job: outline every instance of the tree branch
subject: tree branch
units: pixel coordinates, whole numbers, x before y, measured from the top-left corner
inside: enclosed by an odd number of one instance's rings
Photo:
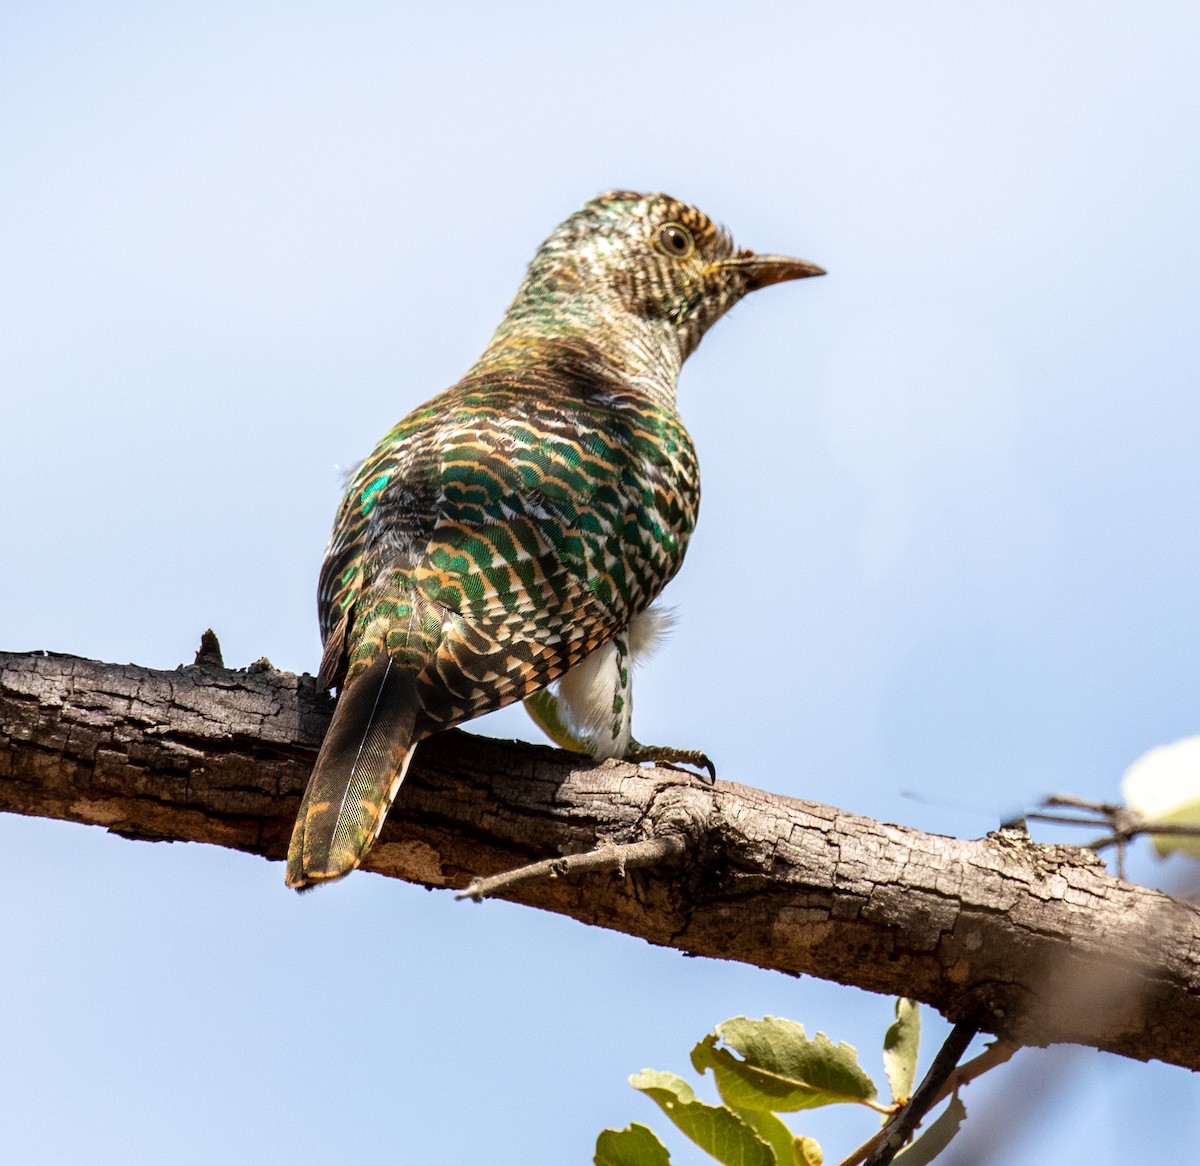
[[[880,1140],[866,1158],[864,1166],[890,1166],[899,1150],[909,1141],[913,1133],[929,1111],[943,1095],[943,1090],[950,1077],[959,1066],[959,1062],[978,1030],[972,1025],[961,1022],[955,1025],[914,1094],[892,1117],[884,1126]]]
[[[1019,1046],[1001,1040],[994,1043],[970,1061],[953,1068],[926,1108],[926,1113],[963,1087],[992,1069],[1010,1060],[1019,1050]],[[837,1166],[861,1166],[873,1152],[887,1140],[890,1131],[888,1122],[876,1134],[839,1162]]]
[[[684,852],[665,865],[502,885],[499,895],[685,951],[917,998],[948,1016],[1021,1044],[1074,1041],[1134,1057],[1200,1068],[1200,912],[1159,892],[1113,879],[1093,853],[1075,847],[1038,845],[1010,830],[975,841],[938,837],[727,782],[709,786],[676,770],[588,764],[560,751],[451,732],[424,742],[367,868],[431,887],[464,888],[473,878],[600,848],[673,838],[665,853]],[[275,672],[264,661],[242,672],[204,663],[167,672],[38,653],[0,653],[0,810],[95,824],[131,838],[209,842],[279,860],[284,857],[294,815],[332,705],[308,677]]]

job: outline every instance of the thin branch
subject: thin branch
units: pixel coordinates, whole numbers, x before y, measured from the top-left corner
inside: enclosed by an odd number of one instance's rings
[[[986,1072],[1010,1060],[1022,1046],[1009,1042],[996,1040],[981,1053],[970,1061],[958,1067],[947,1081],[935,1103],[945,1099],[962,1087],[970,1083]]]
[[[665,866],[686,853],[689,847],[686,839],[678,835],[617,845],[609,844],[587,852],[543,860],[484,878],[475,878],[455,896],[458,900],[467,899],[477,902],[509,890],[523,883],[540,879],[564,877],[570,874],[601,871],[613,871],[623,879],[628,868],[650,866]]]
[[[1127,842],[1140,835],[1158,835],[1178,837],[1200,837],[1200,825],[1166,822],[1143,818],[1134,811],[1122,808],[1121,816],[1110,819],[1091,819],[1041,813],[1031,813],[1026,816],[1027,820],[1051,823],[1094,827],[1098,824],[1112,824],[1115,837],[1108,845],[1113,845],[1118,838]]]
[[[971,1060],[954,1068],[944,1082],[932,1101],[926,1108],[927,1113],[962,1088],[990,1070],[1010,1060],[1021,1046],[1010,1042],[996,1041]],[[861,1166],[875,1150],[883,1144],[889,1133],[889,1126],[885,1126],[840,1162],[837,1166]]]
[[[954,1026],[914,1094],[885,1125],[881,1142],[866,1159],[864,1166],[889,1166],[897,1153],[910,1139],[915,1129],[936,1102],[940,1092],[957,1066],[961,1058],[979,1030],[976,1025],[960,1022]]]
[[[1118,877],[1123,879],[1125,875],[1125,857],[1128,844],[1141,835],[1200,838],[1200,825],[1153,821],[1122,804],[1093,801],[1073,795],[1058,794],[1047,798],[1041,803],[1044,808],[1060,807],[1086,811],[1085,816],[1039,812],[1026,815],[1028,820],[1062,825],[1095,827],[1106,826],[1110,831],[1085,845],[1097,854],[1111,847],[1116,847],[1116,864]]]

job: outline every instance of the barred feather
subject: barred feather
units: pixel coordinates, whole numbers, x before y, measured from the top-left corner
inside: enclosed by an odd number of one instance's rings
[[[341,876],[358,866],[380,829],[404,776],[415,747],[411,736],[419,705],[413,673],[398,666],[387,654],[377,657],[361,677],[341,697],[306,790],[289,849],[286,883],[296,889]]]

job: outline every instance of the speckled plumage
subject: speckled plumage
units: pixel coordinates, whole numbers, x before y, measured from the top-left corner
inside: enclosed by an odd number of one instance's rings
[[[289,855],[288,884],[301,888],[356,867],[378,833],[417,742],[432,733],[537,693],[604,646],[613,644],[613,730],[555,739],[601,756],[629,752],[627,631],[679,569],[698,514],[699,477],[695,451],[675,409],[675,383],[681,366],[712,322],[754,286],[820,272],[800,262],[734,251],[730,238],[698,211],[665,196],[613,192],[592,201],[560,226],[539,251],[484,356],[460,382],[404,418],[354,473],[339,510],[319,581],[319,614],[325,646],[319,683],[340,689],[339,705],[301,808]]]

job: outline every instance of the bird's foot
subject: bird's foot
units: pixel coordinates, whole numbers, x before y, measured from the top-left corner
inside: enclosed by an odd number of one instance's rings
[[[572,752],[593,756],[598,752],[595,739],[588,735],[575,732],[568,724],[562,703],[550,689],[544,689],[524,699],[526,710],[535,722],[559,747]],[[715,765],[705,753],[695,750],[643,745],[632,739],[622,757],[609,759],[615,761],[657,763],[676,768],[687,766],[707,771],[709,781],[716,781]]]
[[[623,759],[634,763],[647,762],[666,765],[675,768],[689,766],[707,771],[707,780],[711,783],[716,782],[716,772],[715,765],[705,753],[699,750],[643,745],[636,741],[632,741]]]

